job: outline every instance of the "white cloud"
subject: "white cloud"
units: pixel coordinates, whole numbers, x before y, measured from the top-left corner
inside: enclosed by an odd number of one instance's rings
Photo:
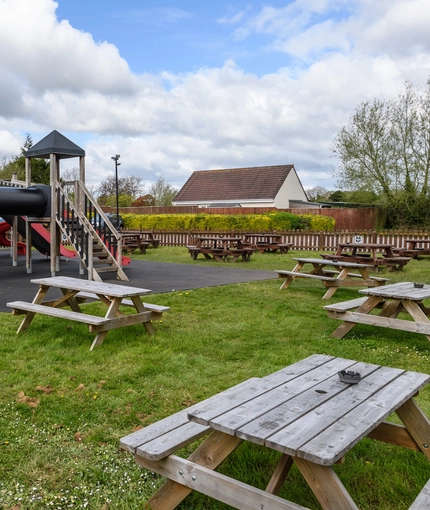
[[[95,43],[91,35],[75,29],[66,21],[58,22],[55,13],[56,4],[50,0],[2,0],[0,6],[0,70],[13,74],[15,78],[11,84],[11,93],[18,87],[22,95],[27,93],[38,95],[50,90],[67,90],[79,93],[83,90],[92,90],[104,94],[129,94],[134,93],[137,81],[130,71],[127,62],[121,58],[116,47],[106,42]]]
[[[22,144],[21,133],[40,133],[41,138],[52,130],[85,135],[86,164],[89,183],[98,183],[114,171],[111,155],[122,154],[120,172],[126,175],[139,175],[150,185],[159,175],[180,188],[193,170],[294,163],[303,185],[333,187],[330,146],[333,137],[360,101],[377,97],[393,97],[401,90],[403,79],[409,78],[418,85],[424,85],[430,73],[427,28],[430,22],[423,0],[409,0],[407,11],[404,0],[357,1],[297,0],[283,9],[265,7],[251,20],[249,11],[229,17],[244,38],[263,33],[272,40],[266,51],[288,52],[294,64],[258,78],[229,60],[221,68],[202,68],[185,74],[134,75],[116,47],[106,42],[96,43],[90,35],[74,28],[67,22],[58,20],[55,13],[56,5],[52,0],[0,0],[0,157],[15,155]],[[174,11],[164,20],[173,22],[187,13]]]

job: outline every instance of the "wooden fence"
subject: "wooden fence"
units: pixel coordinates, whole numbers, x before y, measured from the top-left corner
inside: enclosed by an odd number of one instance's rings
[[[303,231],[277,232],[282,235],[282,243],[292,243],[294,250],[303,250],[318,251],[325,250],[334,251],[339,243],[351,242],[362,242],[369,243],[390,244],[401,249],[406,247],[405,239],[415,238],[430,238],[430,231],[425,230],[393,231],[346,231],[324,232],[307,232]],[[198,235],[201,236],[241,236],[250,232],[236,231],[192,231],[174,232],[154,230],[154,234],[160,241],[160,245],[169,246],[185,246],[191,244],[190,237]]]

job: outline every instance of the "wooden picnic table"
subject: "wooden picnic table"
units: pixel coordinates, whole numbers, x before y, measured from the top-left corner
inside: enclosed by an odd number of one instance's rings
[[[121,447],[134,454],[137,464],[166,477],[168,481],[148,500],[146,508],[168,510],[175,508],[190,493],[195,490],[238,509],[300,510],[306,508],[277,496],[292,465],[296,465],[323,508],[327,510],[358,510],[357,506],[333,468],[358,442],[367,437],[422,453],[430,460],[430,423],[413,398],[430,380],[430,375],[329,356],[316,354],[265,377],[250,379],[191,407],[133,433],[121,439]],[[280,452],[280,459],[265,490],[258,489],[213,470],[244,440]],[[175,453],[184,446],[209,433],[209,437],[186,460]],[[341,382],[339,372],[358,372],[362,379],[356,384]],[[395,412],[404,425],[398,425],[385,420]],[[428,502],[428,492],[424,488],[420,496]],[[260,468],[249,465],[250,470]]]
[[[324,259],[347,261],[368,264],[371,262],[375,271],[382,270],[388,267],[388,271],[401,270],[412,258],[399,256],[393,251],[393,244],[367,243],[339,243],[334,254],[321,254]]]
[[[150,247],[156,248],[159,246],[160,240],[154,236],[153,231],[123,231],[121,234],[123,242],[123,251],[134,251],[138,248],[142,254],[146,253],[146,249]]]
[[[342,338],[358,324],[362,324],[425,334],[430,341],[430,308],[426,307],[423,301],[430,298],[430,285],[422,284],[422,288],[417,288],[413,282],[401,282],[378,288],[360,290],[359,293],[367,295],[365,297],[325,306],[329,317],[344,321],[331,335],[336,338]],[[406,314],[410,320],[397,318],[400,313]],[[378,315],[370,314],[377,309],[382,309]]]
[[[142,243],[148,243],[151,247],[155,248],[159,247],[160,239],[156,238],[153,231],[151,230],[149,231],[140,231],[141,239]]]
[[[430,255],[430,238],[425,239],[405,239],[406,247],[404,248],[398,248],[394,249],[395,253],[400,256],[404,256],[408,257],[415,258],[420,255]]]
[[[213,259],[219,262],[236,262],[240,258],[245,262],[249,261],[252,254],[255,250],[243,244],[241,237],[202,236],[194,236],[190,239],[196,243],[193,245],[188,245],[187,248],[193,260],[196,260],[199,254],[203,254],[206,259]]]
[[[322,299],[326,300],[331,298],[339,287],[363,286],[374,287],[384,285],[389,279],[369,275],[368,269],[373,267],[372,263],[366,264],[314,258],[293,258],[297,263],[292,271],[280,270],[275,270],[278,274],[278,278],[285,278],[285,282],[281,285],[280,289],[287,289],[295,278],[309,278],[318,280],[322,282],[327,290]],[[307,272],[302,271],[307,264],[313,265],[313,269]],[[331,266],[334,270],[325,269]]]
[[[244,237],[243,243],[250,246],[260,253],[268,252],[272,253],[276,253],[278,250],[282,253],[287,253],[289,249],[292,245],[291,243],[282,243],[282,234],[272,233],[258,233],[254,234],[246,234]]]
[[[51,277],[31,280],[31,283],[38,284],[39,288],[32,303],[17,301],[7,303],[8,307],[12,308],[12,314],[26,314],[16,333],[20,333],[28,328],[36,314],[46,315],[75,321],[87,324],[90,332],[97,333],[91,346],[90,351],[97,345],[102,344],[108,331],[114,329],[136,324],[143,324],[149,334],[153,334],[155,330],[151,321],[170,308],[142,303],[141,297],[151,292],[151,290],[120,285],[68,277]],[[104,317],[83,313],[80,304],[90,298],[99,300],[108,307]],[[60,289],[63,296],[44,301],[49,289]],[[121,305],[134,307],[135,313],[125,316],[120,310]],[[66,305],[72,310],[64,310]]]

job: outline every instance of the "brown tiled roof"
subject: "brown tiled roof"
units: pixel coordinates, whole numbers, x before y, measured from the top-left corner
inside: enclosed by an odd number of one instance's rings
[[[233,201],[254,199],[255,200],[274,199],[289,173],[294,165],[279,165],[277,166],[270,166],[216,170],[194,171],[190,177],[175,197],[174,202],[183,201]]]

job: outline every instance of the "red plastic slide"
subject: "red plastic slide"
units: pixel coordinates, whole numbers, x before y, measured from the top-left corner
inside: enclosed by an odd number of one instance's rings
[[[0,246],[11,246],[10,240],[6,237],[5,233],[9,231],[11,227],[6,221],[1,218],[0,219]],[[18,243],[18,254],[21,255],[25,255],[26,253],[26,247],[25,243],[19,242]]]
[[[50,255],[50,239],[51,239],[49,231],[41,224],[35,223],[31,223],[32,231],[32,246],[36,248],[41,253],[45,255]],[[67,258],[75,258],[77,255],[76,251],[68,249],[62,245],[60,245],[60,254]],[[25,219],[18,215],[18,221],[17,230],[21,236],[25,237],[26,232]],[[3,215],[3,219],[4,219],[9,228],[13,221],[13,216]]]
[[[34,222],[31,226],[40,236],[50,244],[50,234],[48,230],[41,224],[35,223]],[[68,249],[60,243],[60,255],[65,257],[68,258],[74,258],[77,256],[77,252],[73,250]]]

